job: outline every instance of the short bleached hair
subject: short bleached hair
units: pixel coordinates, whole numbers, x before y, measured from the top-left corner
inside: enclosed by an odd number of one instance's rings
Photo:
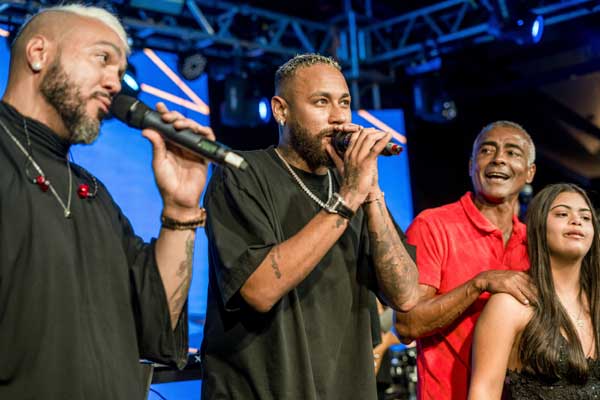
[[[319,64],[329,65],[338,70],[341,71],[341,67],[337,61],[330,57],[329,57],[314,53],[303,54],[297,55],[286,62],[278,68],[275,74],[275,81],[274,81],[276,93],[280,93],[282,88],[296,73],[300,69]]]
[[[62,12],[71,13],[79,16],[96,20],[111,28],[119,37],[124,44],[127,55],[131,54],[127,34],[123,26],[117,17],[107,10],[103,8],[74,3],[75,4],[60,5],[42,9],[31,17],[22,25],[17,34],[13,43],[13,45],[17,42],[22,33],[26,30],[29,25],[36,17],[49,12]]]

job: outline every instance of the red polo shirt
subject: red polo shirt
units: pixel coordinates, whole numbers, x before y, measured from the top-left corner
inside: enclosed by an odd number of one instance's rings
[[[482,215],[473,202],[471,193],[467,192],[459,201],[437,208],[424,211],[416,217],[407,232],[408,242],[416,246],[420,283],[436,288],[438,294],[446,293],[475,277],[480,272],[493,269],[502,270],[526,270],[529,266],[526,245],[526,227],[514,216],[512,236],[504,247],[502,232]],[[452,324],[440,332],[417,340],[418,398],[435,400],[450,399],[462,400],[467,398],[471,359],[471,343],[475,324],[489,294],[484,293]]]

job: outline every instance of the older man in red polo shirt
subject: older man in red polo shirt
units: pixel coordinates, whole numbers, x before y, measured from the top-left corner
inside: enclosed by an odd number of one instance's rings
[[[506,292],[525,304],[535,300],[535,293],[524,270],[529,266],[526,245],[526,230],[515,214],[518,195],[523,186],[532,181],[535,173],[535,148],[530,136],[520,125],[507,121],[498,121],[485,126],[475,140],[469,169],[474,191],[465,193],[459,201],[437,208],[426,210],[419,214],[407,231],[408,241],[417,247],[417,263],[420,275],[421,301],[409,313],[396,313],[396,328],[404,343],[417,339],[418,353],[417,365],[419,377],[417,391],[419,399],[467,399],[470,370],[470,354],[473,330],[477,319],[490,293]]]

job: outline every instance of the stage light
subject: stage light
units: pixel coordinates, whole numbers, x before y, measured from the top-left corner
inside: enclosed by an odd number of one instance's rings
[[[536,16],[536,17],[533,24],[531,29],[531,33],[532,39],[534,43],[538,43],[541,39],[543,34],[544,24],[544,20],[542,16]]]
[[[135,67],[131,64],[129,64],[124,75],[123,74],[121,93],[134,97],[137,97],[141,89],[139,84],[137,80],[137,76]]]
[[[187,51],[189,52],[181,53],[178,57],[178,69],[180,74],[188,81],[192,81],[199,78],[205,70],[207,65],[207,60],[200,52],[196,51]]]
[[[271,116],[270,102],[269,101],[266,97],[264,97],[259,100],[258,107],[258,113],[261,120],[265,123],[266,123],[270,120]]]
[[[503,11],[492,9],[492,14],[489,21],[489,33],[501,40],[510,40],[520,45],[535,44],[539,43],[542,38],[544,29],[544,20],[543,16],[534,14],[531,10],[525,8],[522,4],[515,2],[506,2],[506,7]]]
[[[527,12],[527,13],[514,20],[503,21],[499,28],[499,38],[510,40],[520,45],[535,44],[539,43],[543,35],[544,24],[544,20],[542,16],[533,14],[532,12]]]
[[[271,119],[270,103],[268,98],[261,96],[258,86],[245,76],[236,75],[227,77],[225,84],[224,100],[220,107],[221,115],[221,121],[224,125],[234,127],[254,127],[268,123]]]
[[[418,78],[413,85],[413,97],[415,112],[417,116],[426,121],[437,123],[446,123],[452,121],[457,115],[457,108],[456,104],[445,89],[441,81],[438,77],[429,77]]]

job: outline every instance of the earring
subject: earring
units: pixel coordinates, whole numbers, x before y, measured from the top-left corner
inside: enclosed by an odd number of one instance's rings
[[[283,120],[279,120],[278,122],[281,127],[284,127],[285,125],[285,121]]]
[[[31,65],[32,70],[36,72],[37,72],[41,71],[42,67],[41,63],[38,61],[34,61]]]

